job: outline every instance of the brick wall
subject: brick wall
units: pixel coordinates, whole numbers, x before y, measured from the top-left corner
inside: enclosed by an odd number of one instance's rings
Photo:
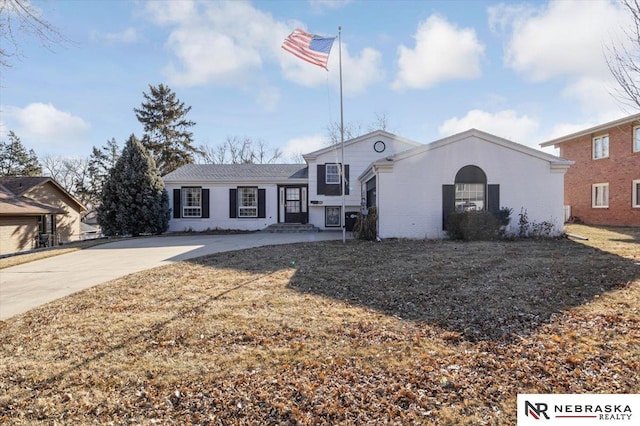
[[[633,130],[634,124],[628,123],[603,131],[564,142],[560,146],[560,156],[576,162],[565,175],[565,204],[571,206],[571,214],[588,224],[624,226],[640,226],[640,208],[632,208],[632,181],[640,178],[640,152],[633,152]],[[596,183],[609,183],[609,208],[592,208],[592,185]],[[609,157],[596,160],[592,159],[592,137],[609,134]]]

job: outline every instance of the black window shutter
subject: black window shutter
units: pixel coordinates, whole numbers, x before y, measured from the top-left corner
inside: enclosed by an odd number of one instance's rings
[[[266,218],[266,189],[258,189],[258,218]]]
[[[210,190],[208,189],[202,189],[202,212],[201,217],[204,218],[209,218],[210,216],[210,196],[209,194]]]
[[[442,185],[442,213],[443,225],[442,229],[445,230],[447,229],[448,219],[450,214],[454,212],[455,200],[455,185]]]
[[[345,190],[345,195],[349,195],[350,180],[349,175],[349,165],[347,164],[348,165],[344,165],[344,169],[345,181],[344,183],[345,187],[344,192]]]
[[[325,194],[326,166],[323,164],[318,164],[317,167],[317,194],[319,195],[323,195]]]
[[[487,210],[497,217],[500,209],[500,184],[488,184]]]
[[[173,218],[180,218],[181,216],[181,189],[173,189]]]
[[[232,218],[237,218],[237,189],[233,188],[232,188],[230,189],[229,190],[229,217]]]

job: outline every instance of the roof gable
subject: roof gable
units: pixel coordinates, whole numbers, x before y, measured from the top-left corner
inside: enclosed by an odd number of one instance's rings
[[[370,140],[377,137],[382,138],[386,138],[408,145],[408,150],[412,147],[422,146],[422,144],[396,135],[383,130],[377,130],[351,139],[344,142],[344,146],[346,147],[366,141]],[[307,154],[303,154],[303,158],[307,161],[315,159],[317,157],[335,150],[341,149],[341,144],[339,143]]]
[[[43,215],[46,214],[63,214],[65,213],[64,209],[35,201],[26,197],[17,195],[1,184],[0,185],[0,215],[5,216]]]
[[[2,176],[0,179],[0,184],[4,185],[4,187],[10,191],[15,195],[20,195],[32,188],[47,182],[52,178],[37,176],[39,177],[25,176]]]
[[[469,129],[469,130],[450,136],[435,141],[373,162],[362,174],[359,178],[363,179],[367,177],[372,173],[372,169],[387,168],[391,168],[394,163],[425,153],[432,150],[441,149],[453,144],[458,143],[473,137],[480,139],[486,142],[495,144],[504,148],[516,151],[523,154],[545,161],[549,162],[552,168],[566,168],[575,163],[573,162],[503,138],[493,135],[477,129]]]
[[[499,137],[477,129],[472,129],[443,138],[430,143],[395,155],[385,160],[388,161],[399,161],[409,157],[414,156],[432,150],[441,148],[451,144],[457,143],[469,138],[474,137],[481,139],[487,142],[495,144],[536,158],[554,163],[565,163],[568,165],[573,164],[573,162],[515,142]]]
[[[35,177],[27,176],[2,176],[0,179],[0,185],[17,197],[21,197],[25,193],[36,187],[49,183],[72,203],[76,205],[81,211],[88,210],[80,201],[67,191],[51,177],[45,177],[39,176]],[[37,200],[31,200],[34,202],[40,204]],[[46,204],[42,204],[43,206],[47,206]]]

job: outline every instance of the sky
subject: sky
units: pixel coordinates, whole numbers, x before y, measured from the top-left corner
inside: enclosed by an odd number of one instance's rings
[[[0,138],[12,131],[39,156],[85,157],[114,137],[121,147],[132,133],[141,138],[143,130],[132,109],[139,108],[150,85],[167,84],[191,110],[187,117],[197,123],[193,128],[194,144],[214,147],[233,137],[247,138],[284,151],[279,162],[291,162],[301,154],[327,146],[331,123],[340,123],[340,47],[342,59],[344,125],[367,133],[384,117],[389,132],[425,144],[473,127],[538,149],[541,142],[638,112],[614,97],[617,87],[607,67],[606,56],[612,46],[625,46],[625,29],[630,28],[629,14],[617,2],[604,0],[501,1],[319,0],[257,1],[137,0],[31,0],[40,15],[59,30],[65,41],[46,47],[36,38],[19,32],[15,35],[20,55],[10,59],[11,67],[0,69]],[[301,60],[280,48],[283,41],[296,27],[320,36],[336,36],[341,26],[341,43],[335,42],[329,58],[328,71]]]

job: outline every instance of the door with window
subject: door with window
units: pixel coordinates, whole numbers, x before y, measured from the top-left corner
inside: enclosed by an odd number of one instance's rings
[[[307,223],[307,188],[300,186],[285,186],[280,188],[279,194],[280,198],[280,222],[289,223]]]

